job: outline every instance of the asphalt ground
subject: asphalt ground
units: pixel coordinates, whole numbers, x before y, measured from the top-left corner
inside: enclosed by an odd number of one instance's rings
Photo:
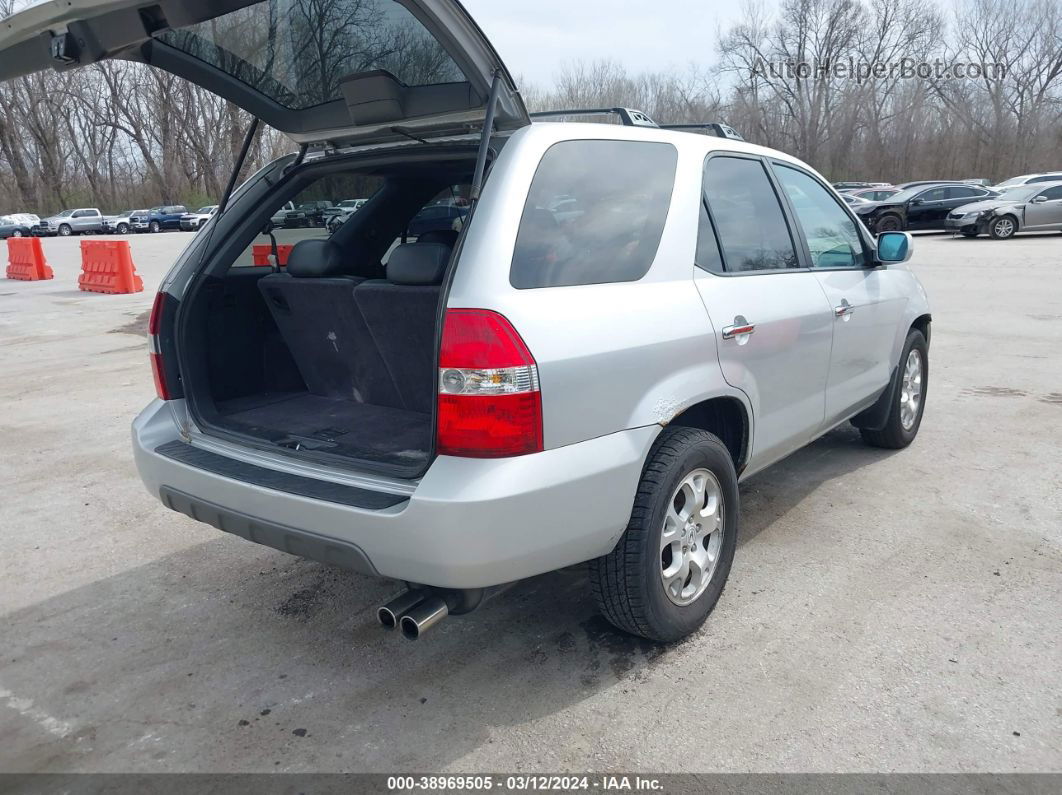
[[[261,548],[169,511],[143,489],[132,464],[128,424],[154,394],[143,333],[154,289],[190,235],[171,233],[130,240],[146,292],[121,297],[78,292],[77,240],[43,242],[57,278],[40,284],[0,280],[0,768],[7,771],[740,771],[1062,771],[1062,235],[1020,236],[1007,242],[919,235],[912,265],[929,291],[935,316],[927,410],[917,443],[898,454],[867,448],[851,428],[841,428],[742,485],[743,525],[730,584],[702,632],[675,647],[659,648],[618,633],[596,615],[584,575],[572,570],[524,582],[471,616],[449,619],[417,644],[379,629],[373,612],[397,587]]]

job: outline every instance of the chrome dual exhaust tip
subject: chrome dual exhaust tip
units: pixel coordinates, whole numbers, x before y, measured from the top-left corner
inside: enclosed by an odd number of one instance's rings
[[[392,630],[398,627],[402,617],[408,612],[424,601],[426,594],[420,591],[409,590],[377,609],[377,617],[381,625],[387,629]]]
[[[447,617],[449,613],[449,608],[445,600],[436,596],[426,598],[400,617],[400,623],[401,631],[404,637],[410,640],[416,640],[424,633]]]

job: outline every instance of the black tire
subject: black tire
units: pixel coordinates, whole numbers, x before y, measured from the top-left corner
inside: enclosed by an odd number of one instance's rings
[[[72,230],[70,226],[66,224],[61,224],[58,230],[58,235],[63,237],[72,236]]]
[[[876,223],[875,230],[878,234],[889,231],[903,231],[903,223],[899,216],[892,214],[885,214]]]
[[[992,220],[989,226],[989,233],[992,238],[999,240],[1009,239],[1014,236],[1018,230],[1018,224],[1017,219],[1013,216],[1008,214]]]
[[[719,438],[702,430],[680,427],[664,429],[652,447],[642,474],[629,524],[615,549],[610,554],[589,562],[589,574],[592,590],[599,609],[607,620],[621,630],[661,643],[674,642],[698,630],[718,602],[729,574],[736,547],[740,512],[737,476],[731,455]],[[665,515],[680,483],[697,469],[706,469],[716,477],[722,499],[722,536],[714,570],[704,591],[688,605],[678,605],[667,596],[661,575],[662,557],[661,544]]]
[[[902,418],[903,390],[896,388],[885,426],[879,430],[860,429],[861,436],[868,445],[888,449],[904,449],[913,442],[918,433],[924,412],[929,384],[929,370],[928,349],[925,337],[920,330],[912,329],[909,333],[900,359],[897,377],[901,379],[901,387],[906,364],[913,351],[918,351],[921,358],[921,370],[920,399],[913,423],[910,428],[905,427]]]
[[[161,225],[156,221],[151,221],[149,225],[148,229],[150,233],[159,233],[161,230]]]
[[[23,237],[23,233],[21,230],[17,229],[13,231],[12,236],[18,238],[19,238]]]
[[[125,235],[129,234],[129,226],[126,224],[119,224],[117,228],[117,233],[120,235]]]

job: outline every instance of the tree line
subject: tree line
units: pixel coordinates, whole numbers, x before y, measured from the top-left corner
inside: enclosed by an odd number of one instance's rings
[[[986,178],[995,181],[1024,172],[1062,168],[1062,0],[961,0],[947,10],[923,0],[783,0],[774,8],[750,1],[737,22],[717,32],[713,66],[693,63],[683,70],[632,73],[615,62],[573,62],[560,67],[551,86],[522,85],[529,109],[617,106],[640,108],[661,123],[726,121],[748,140],[792,153],[835,180],[899,181],[922,178]],[[114,211],[163,203],[210,204],[220,196],[251,121],[246,113],[202,88],[142,64],[114,60],[71,72],[31,74],[0,86],[0,212],[33,211],[44,213],[79,204]],[[263,129],[249,156],[248,171],[292,149],[289,139],[272,129]],[[939,72],[941,63],[991,66],[975,79],[955,79]],[[888,73],[889,64],[938,65],[919,74]],[[857,75],[860,65],[882,64],[880,76]],[[11,7],[11,0],[0,0],[0,17]]]

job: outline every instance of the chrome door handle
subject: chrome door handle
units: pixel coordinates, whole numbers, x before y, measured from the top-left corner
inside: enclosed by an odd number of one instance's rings
[[[755,324],[746,322],[729,326],[722,329],[722,336],[724,340],[729,340],[750,335],[755,332]]]
[[[840,305],[835,307],[835,313],[836,317],[841,318],[849,316],[854,313],[855,307],[850,304],[847,299],[843,299]]]

